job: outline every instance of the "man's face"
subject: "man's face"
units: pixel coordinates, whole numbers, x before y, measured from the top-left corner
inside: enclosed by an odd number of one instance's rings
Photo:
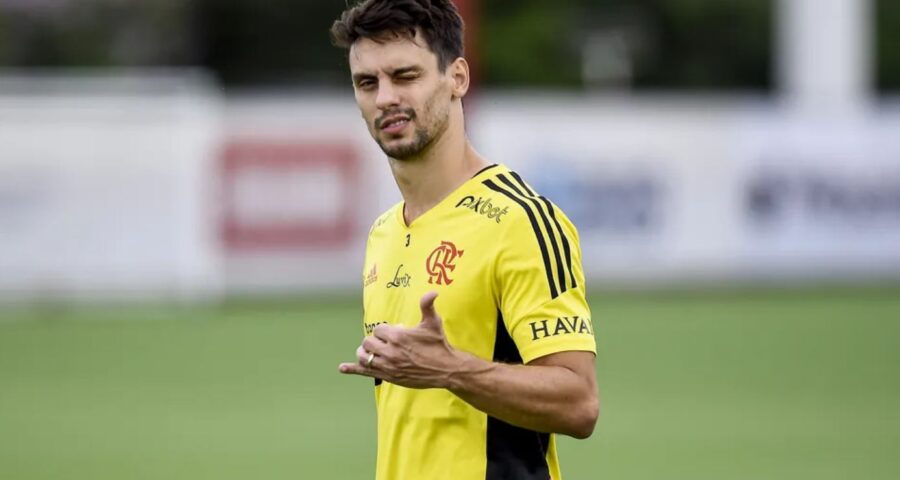
[[[379,41],[363,38],[354,43],[350,50],[349,60],[356,101],[372,136],[388,157],[404,161],[417,156],[448,128],[453,78],[439,70],[436,55],[430,51],[420,34],[414,38],[400,37]]]

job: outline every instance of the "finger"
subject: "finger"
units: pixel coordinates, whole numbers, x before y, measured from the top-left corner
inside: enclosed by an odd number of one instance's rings
[[[391,343],[395,337],[395,333],[400,327],[390,325],[386,324],[380,324],[375,327],[373,331],[373,336],[385,343]]]
[[[374,336],[370,336],[365,338],[362,344],[362,348],[367,352],[372,353],[379,355],[383,355],[385,349],[388,345],[385,341],[381,339]]]
[[[375,368],[376,359],[378,358],[374,352],[370,352],[360,346],[357,350],[357,365],[364,369],[369,370]]]
[[[356,350],[356,355],[358,364],[363,365],[367,362],[370,354],[361,344]]]
[[[339,366],[339,372],[343,374],[353,375],[357,375],[369,377],[376,377],[375,372],[362,366],[355,363],[341,363]]]
[[[420,307],[422,315],[422,319],[421,323],[431,327],[441,329],[441,319],[434,306],[435,300],[439,293],[433,291],[425,294],[420,301]]]

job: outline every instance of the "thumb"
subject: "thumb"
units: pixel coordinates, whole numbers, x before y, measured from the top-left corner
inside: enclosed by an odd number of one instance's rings
[[[431,291],[425,294],[420,301],[420,307],[422,315],[421,324],[436,329],[441,329],[441,319],[434,306],[434,302],[439,293]]]

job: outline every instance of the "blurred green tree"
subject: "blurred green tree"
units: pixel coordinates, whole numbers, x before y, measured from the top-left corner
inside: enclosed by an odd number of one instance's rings
[[[875,37],[876,49],[876,84],[879,90],[896,92],[900,91],[900,3],[896,0],[877,0],[875,8],[876,33]]]
[[[486,82],[493,85],[532,85],[570,87],[590,84],[591,62],[616,71],[620,78],[610,78],[607,82],[623,87],[693,89],[767,89],[771,88],[772,28],[772,0],[564,0],[557,2],[538,0],[493,0],[484,3],[483,32]]]
[[[195,0],[192,17],[199,54],[198,62],[216,72],[227,85],[270,85],[285,86],[309,84],[328,85],[351,85],[346,71],[347,60],[331,45],[328,31],[332,23],[345,8],[345,1],[329,1],[267,0],[263,2],[252,0]]]
[[[487,86],[511,88],[533,87],[571,89],[611,87],[658,90],[772,90],[775,49],[773,35],[776,0],[481,0],[480,33],[483,81]],[[347,1],[279,0],[149,0],[134,3],[117,0],[61,0],[54,2],[31,2],[24,0],[0,0],[0,66],[131,66],[200,65],[213,70],[227,86],[347,86],[346,59],[330,45],[327,31]],[[888,92],[900,88],[900,1],[875,0],[877,87]]]

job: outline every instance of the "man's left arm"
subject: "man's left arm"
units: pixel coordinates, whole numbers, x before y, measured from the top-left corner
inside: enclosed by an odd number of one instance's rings
[[[588,438],[592,433],[599,414],[599,406],[594,365],[595,356],[592,352],[566,351],[540,357],[525,365],[516,365],[485,361],[472,355],[462,361],[459,369],[450,378],[448,389],[479,410],[513,425],[537,431],[559,433],[578,438]]]

